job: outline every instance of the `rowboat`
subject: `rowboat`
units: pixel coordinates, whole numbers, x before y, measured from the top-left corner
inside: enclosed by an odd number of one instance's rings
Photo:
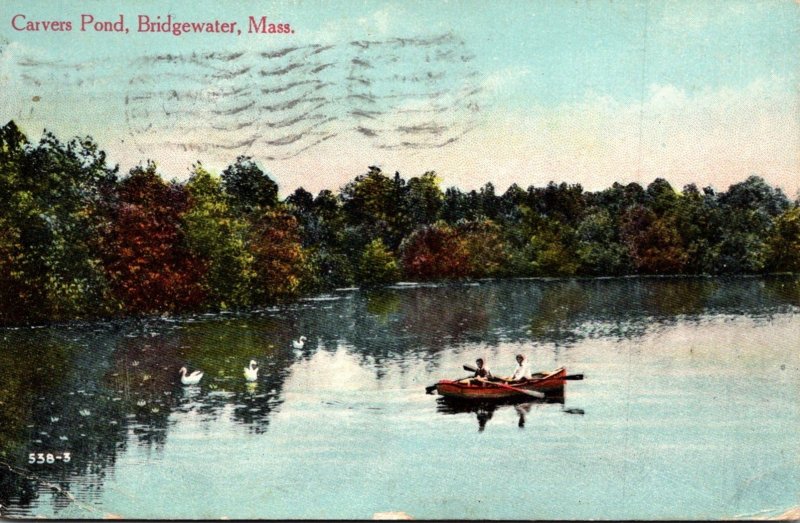
[[[521,397],[527,397],[526,393],[513,389],[521,389],[529,391],[536,391],[544,393],[545,395],[563,393],[563,389],[567,376],[566,368],[562,367],[548,373],[539,373],[532,375],[532,379],[521,383],[501,381],[496,383],[491,381],[478,382],[472,378],[467,378],[459,380],[440,380],[436,385],[436,389],[440,395],[450,398],[466,400],[503,400]]]

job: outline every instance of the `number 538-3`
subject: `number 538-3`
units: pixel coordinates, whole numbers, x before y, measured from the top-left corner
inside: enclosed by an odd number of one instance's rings
[[[28,464],[53,464],[58,461],[65,463],[69,463],[71,459],[71,452],[66,452],[62,453],[29,453],[28,458]]]

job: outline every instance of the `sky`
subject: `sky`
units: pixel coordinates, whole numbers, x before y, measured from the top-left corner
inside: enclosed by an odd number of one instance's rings
[[[226,2],[114,1],[61,2],[5,0],[0,8],[0,121],[14,120],[32,140],[46,128],[63,139],[90,134],[123,171],[152,158],[166,178],[186,179],[195,161],[218,173],[241,155],[252,156],[279,184],[284,196],[300,185],[309,190],[336,189],[372,165],[410,177],[434,169],[444,185],[472,189],[491,181],[501,192],[513,182],[524,187],[564,181],[597,190],[618,182],[648,183],[660,176],[678,189],[689,182],[722,190],[756,173],[794,198],[800,192],[800,3],[793,1],[495,1],[324,1]],[[235,21],[242,34],[182,34],[138,32],[138,15],[184,22]],[[113,22],[122,18],[129,33],[80,31],[82,14]],[[248,34],[249,17],[291,25],[291,34]],[[70,20],[72,31],[16,31],[26,21]]]

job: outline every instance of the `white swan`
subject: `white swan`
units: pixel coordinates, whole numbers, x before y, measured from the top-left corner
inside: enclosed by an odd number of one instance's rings
[[[298,340],[294,340],[293,339],[292,344],[295,349],[301,349],[304,347],[305,341],[308,339],[304,336],[301,336]]]
[[[258,370],[257,363],[255,360],[251,360],[248,367],[244,367],[244,376],[248,382],[254,382],[257,380]]]
[[[186,367],[182,367],[179,372],[181,376],[181,383],[184,385],[194,385],[198,384],[203,377],[204,373],[200,371],[195,371],[188,375],[186,375],[187,371]]]

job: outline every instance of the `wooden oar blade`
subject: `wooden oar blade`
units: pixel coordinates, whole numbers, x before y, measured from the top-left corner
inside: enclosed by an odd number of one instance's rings
[[[545,398],[545,394],[539,391],[529,391],[522,389],[517,389],[524,392],[528,395],[535,398],[539,399],[543,399]]]
[[[539,391],[530,390],[511,386],[507,384],[497,381],[483,380],[487,385],[509,390],[519,393],[527,395],[539,399],[545,399],[545,394]]]
[[[563,379],[568,380],[572,380],[576,381],[585,379],[583,374],[571,374],[573,375],[568,375]]]

